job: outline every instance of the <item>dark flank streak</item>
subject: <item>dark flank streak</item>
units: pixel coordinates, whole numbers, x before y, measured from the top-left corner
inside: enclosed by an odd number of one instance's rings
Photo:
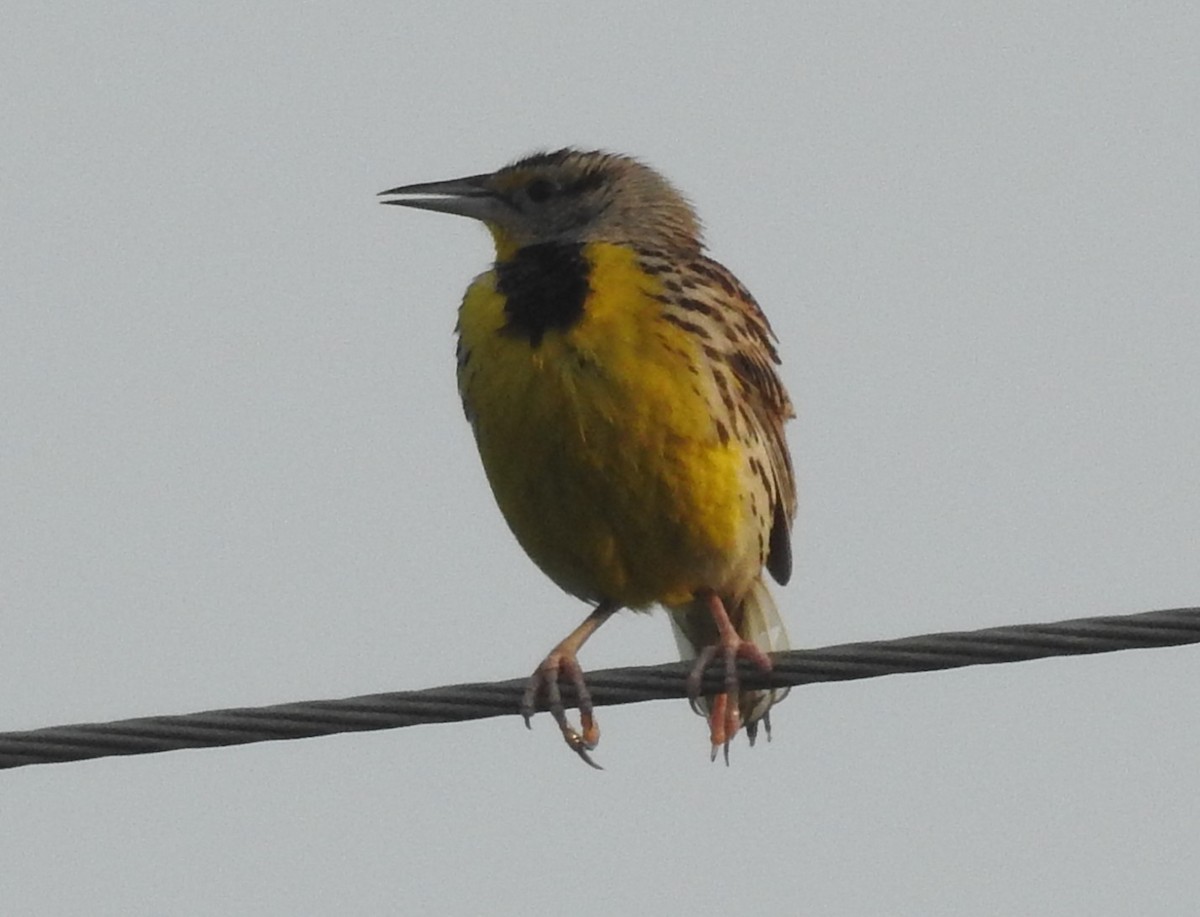
[[[669,311],[664,311],[662,318],[667,321],[685,331],[703,340],[709,340],[711,336],[708,330],[697,324],[673,314]]]
[[[735,408],[735,403],[729,388],[727,380],[722,372],[714,368],[713,375],[713,380],[718,389],[722,403],[731,422],[734,426],[734,431],[736,434],[737,426],[737,416]]]
[[[678,305],[685,310],[690,311],[697,312],[706,316],[715,321],[720,322],[724,319],[721,310],[715,306],[703,300],[693,297],[683,297],[678,301]]]
[[[736,411],[738,416],[742,419],[744,429],[750,432],[753,428],[753,424],[749,410],[743,401],[739,400],[736,404]]]
[[[667,273],[670,269],[669,265],[661,262],[657,262],[647,259],[639,260],[639,266],[643,272],[651,276],[658,276],[662,274]]]

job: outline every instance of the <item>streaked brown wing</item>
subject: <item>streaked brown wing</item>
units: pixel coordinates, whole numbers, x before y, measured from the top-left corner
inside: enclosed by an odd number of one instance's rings
[[[765,315],[753,297],[734,275],[716,261],[703,256],[689,265],[689,269],[707,280],[708,289],[723,292],[723,305],[733,311],[728,320],[730,333],[728,337],[732,349],[727,360],[764,440],[774,487],[773,517],[767,564],[768,570],[779,583],[785,584],[790,577],[792,565],[790,535],[796,504],[794,473],[783,429],[784,423],[795,415],[792,404],[778,374],[779,357],[775,345],[775,336]]]

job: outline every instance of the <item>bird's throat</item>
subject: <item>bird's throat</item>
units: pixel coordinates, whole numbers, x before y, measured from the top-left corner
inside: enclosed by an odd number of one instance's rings
[[[584,306],[590,291],[589,280],[590,267],[581,243],[550,242],[526,246],[518,250],[510,258],[496,262],[497,287],[505,300],[506,323],[504,332],[527,339],[532,347],[537,348],[548,331],[567,331],[583,318]]]

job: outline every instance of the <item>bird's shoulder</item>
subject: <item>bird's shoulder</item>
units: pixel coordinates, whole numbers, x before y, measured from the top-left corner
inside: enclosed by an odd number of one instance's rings
[[[723,264],[702,253],[683,257],[664,252],[651,250],[639,252],[639,265],[644,272],[657,278],[663,290],[658,298],[664,307],[664,318],[701,338],[707,356],[725,363],[741,384],[747,396],[767,412],[784,420],[794,416],[792,404],[778,374],[779,358],[775,335],[765,314],[746,286]]]

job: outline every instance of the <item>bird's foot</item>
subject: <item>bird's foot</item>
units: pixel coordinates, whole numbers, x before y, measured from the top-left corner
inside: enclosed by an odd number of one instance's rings
[[[539,699],[544,697],[547,709],[556,721],[568,746],[585,762],[593,768],[602,769],[590,756],[589,752],[595,748],[599,740],[599,729],[595,721],[591,696],[574,652],[560,646],[548,654],[529,679],[521,703],[520,710],[527,727],[531,728],[531,719],[536,711]],[[561,695],[560,682],[564,679],[573,687],[580,716],[581,728],[577,731],[567,717]]]
[[[724,675],[723,692],[711,699],[707,714],[712,748],[711,757],[715,760],[719,750],[723,750],[725,761],[728,765],[730,743],[741,728],[742,720],[739,705],[740,681],[737,669],[737,659],[745,659],[762,671],[769,672],[772,668],[771,658],[752,641],[743,639],[730,628],[722,628],[719,642],[704,648],[698,656],[687,680],[687,691],[690,705],[695,712],[705,715],[701,703],[701,690],[704,674],[710,663],[719,656],[722,662]]]

